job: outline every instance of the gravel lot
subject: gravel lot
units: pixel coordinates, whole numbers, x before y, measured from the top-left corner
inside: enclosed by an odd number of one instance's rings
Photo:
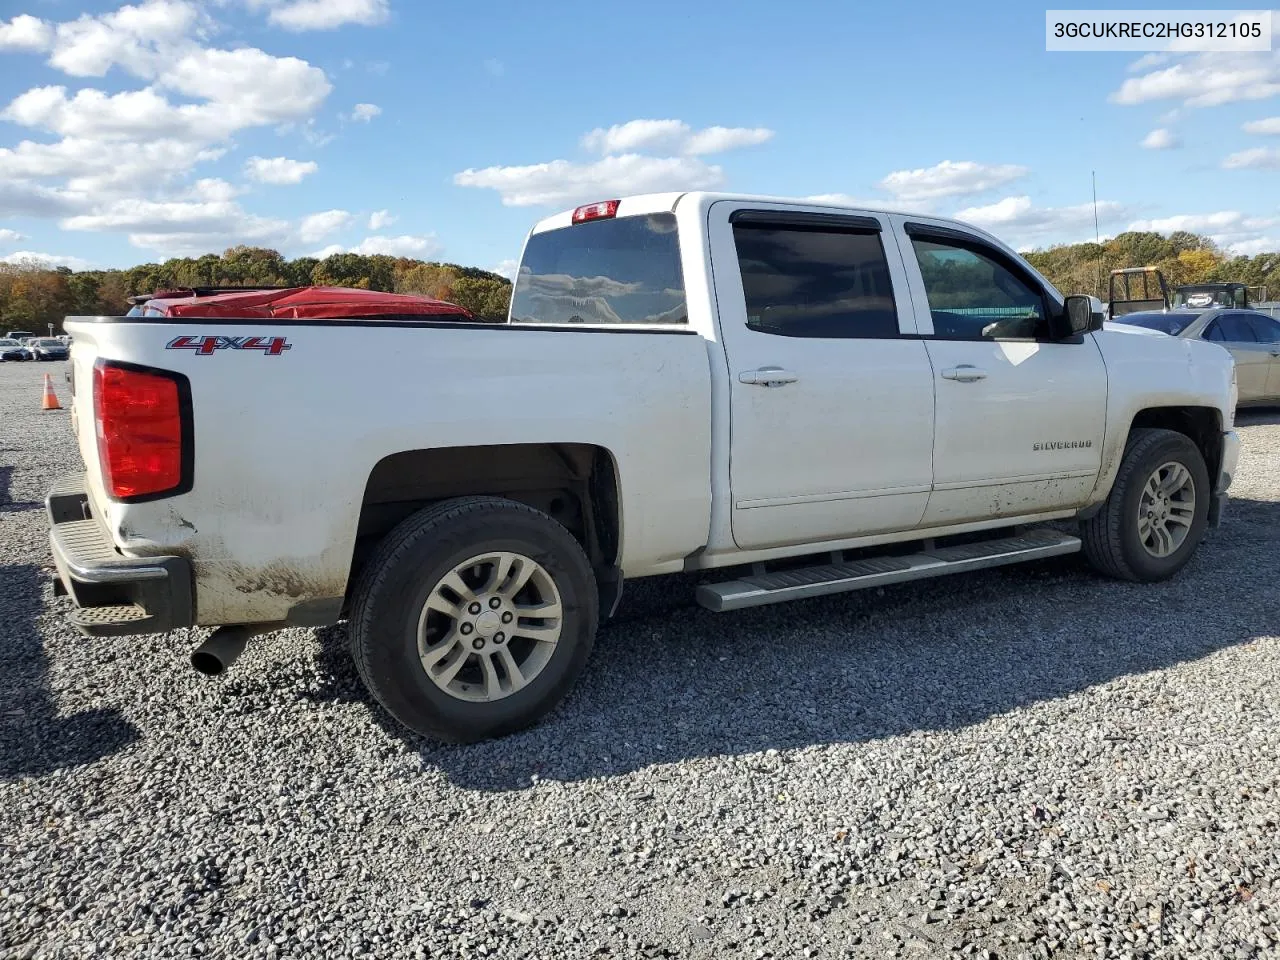
[[[403,734],[366,702],[335,630],[285,632],[258,640],[225,680],[198,678],[185,661],[202,632],[88,641],[63,624],[68,601],[52,596],[42,497],[52,478],[79,466],[66,414],[39,411],[40,373],[51,372],[66,403],[61,364],[0,364],[0,957],[713,957],[1278,957],[1280,949],[1280,411],[1243,415],[1244,458],[1227,519],[1179,579],[1153,587],[1102,581],[1068,560],[720,616],[692,606],[682,578],[639,584],[601,638],[584,682],[548,723],[497,743],[447,748]]]

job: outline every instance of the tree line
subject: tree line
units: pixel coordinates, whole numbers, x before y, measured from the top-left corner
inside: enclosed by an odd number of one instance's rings
[[[74,271],[65,267],[49,268],[36,263],[0,263],[0,327],[44,333],[52,323],[59,332],[64,315],[121,315],[129,309],[129,297],[159,290],[200,287],[332,285],[427,296],[463,306],[485,320],[505,319],[512,287],[509,279],[483,269],[386,255],[334,254],[322,260],[311,257],[288,259],[271,249],[236,245],[223,253],[144,264],[124,269]]]
[[[505,277],[477,268],[384,255],[334,254],[322,260],[311,257],[287,259],[273,249],[237,245],[221,253],[142,264],[126,269],[74,271],[64,267],[52,269],[33,263],[0,264],[0,327],[45,332],[52,323],[57,331],[66,315],[121,315],[129,309],[128,297],[164,289],[201,286],[282,285],[330,285],[424,295],[461,305],[486,320],[506,318],[512,283]],[[1111,269],[1149,265],[1159,267],[1171,285],[1217,281],[1237,281],[1269,288],[1268,297],[1280,298],[1280,251],[1247,256],[1227,254],[1208,237],[1181,231],[1170,234],[1125,232],[1105,242],[1062,245],[1026,252],[1027,259],[1064,293],[1084,293],[1107,297],[1107,276]]]
[[[1108,274],[1113,269],[1141,266],[1155,266],[1161,270],[1169,286],[1209,282],[1243,282],[1252,287],[1267,287],[1267,299],[1280,299],[1280,252],[1265,252],[1253,256],[1233,255],[1223,250],[1208,237],[1185,231],[1174,232],[1167,236],[1152,232],[1133,231],[1120,234],[1102,243],[1084,243],[1056,246],[1023,255],[1064,294],[1093,294],[1105,300],[1108,294]]]

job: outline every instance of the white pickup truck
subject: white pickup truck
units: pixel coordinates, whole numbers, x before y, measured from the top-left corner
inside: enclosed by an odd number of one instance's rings
[[[502,734],[532,723],[565,696],[586,663],[599,620],[615,610],[624,579],[711,569],[695,597],[716,612],[1078,552],[1103,574],[1138,581],[1160,581],[1181,569],[1221,510],[1238,458],[1233,360],[1215,344],[1105,330],[1087,297],[1064,297],[1011,249],[983,231],[954,221],[773,198],[686,192],[603,201],[543,219],[528,235],[506,325],[426,319],[325,320],[111,317],[71,318],[74,423],[87,471],[58,483],[47,498],[59,583],[77,602],[72,620],[88,635],[138,634],[194,625],[220,627],[192,657],[205,673],[226,668],[253,634],[286,626],[348,622],[353,659],[374,697],[402,723],[425,734],[461,742]]]

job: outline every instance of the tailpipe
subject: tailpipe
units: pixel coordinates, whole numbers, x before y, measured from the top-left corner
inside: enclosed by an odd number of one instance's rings
[[[191,653],[191,664],[196,671],[207,676],[219,676],[231,667],[244,650],[249,639],[258,633],[262,632],[263,628],[253,625],[225,625],[218,628],[198,647]]]

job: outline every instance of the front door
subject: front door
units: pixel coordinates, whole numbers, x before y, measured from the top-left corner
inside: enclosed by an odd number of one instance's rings
[[[1250,325],[1259,343],[1267,350],[1269,361],[1269,369],[1266,387],[1267,400],[1280,400],[1280,321],[1259,313],[1251,313],[1250,318]]]
[[[897,216],[906,267],[935,380],[934,488],[923,523],[927,526],[1036,514],[1080,506],[1089,498],[1100,471],[1108,386],[1104,362],[1091,334],[1072,342],[1051,342],[1047,335],[1049,300],[1041,284],[1017,259],[984,238],[945,226]]]
[[[924,344],[916,337],[901,259],[885,216],[835,214],[723,201],[712,206],[710,227],[716,294],[729,374],[731,515],[734,540],[743,550],[812,543],[915,528],[923,517],[932,478],[933,380]]]

